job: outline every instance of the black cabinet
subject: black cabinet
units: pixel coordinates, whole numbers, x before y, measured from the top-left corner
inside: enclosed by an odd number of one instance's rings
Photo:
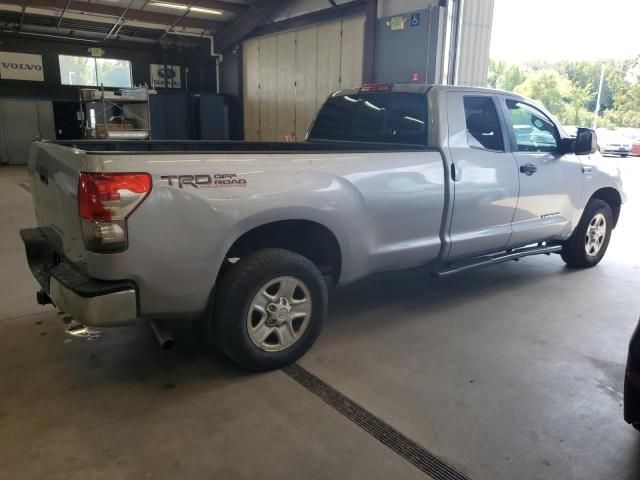
[[[193,113],[195,138],[202,140],[229,140],[228,113],[228,109],[224,95],[205,92],[192,94]]]
[[[79,139],[83,138],[83,131],[80,120],[78,120],[77,115],[80,108],[77,101],[53,101],[53,110],[56,133],[56,140],[66,140]]]
[[[204,92],[188,94],[184,92],[164,92],[149,95],[149,103],[151,122],[151,138],[155,140],[224,140],[229,139],[228,110],[224,95]]]
[[[181,92],[164,92],[149,95],[149,103],[151,122],[151,138],[154,140],[186,140],[194,138],[193,131],[191,109],[188,94]]]

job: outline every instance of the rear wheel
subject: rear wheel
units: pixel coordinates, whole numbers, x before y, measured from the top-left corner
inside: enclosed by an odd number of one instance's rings
[[[597,265],[603,257],[607,249],[610,239],[613,226],[613,217],[610,206],[604,201],[599,199],[592,199],[588,204],[578,225],[569,239],[564,243],[561,255],[567,266],[578,268],[587,268]]]
[[[262,249],[239,260],[222,278],[217,286],[212,323],[216,341],[227,356],[245,368],[256,371],[262,371],[280,368],[296,361],[310,348],[320,333],[327,309],[327,287],[320,271],[309,259],[290,251],[279,249]]]

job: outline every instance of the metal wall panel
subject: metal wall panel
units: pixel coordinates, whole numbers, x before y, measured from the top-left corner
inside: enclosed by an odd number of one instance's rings
[[[260,94],[260,132],[259,136],[260,140],[276,140],[277,116],[276,102],[277,100],[277,66],[276,62],[277,48],[277,39],[275,35],[260,38],[260,59],[259,74],[260,82],[259,86]]]
[[[292,31],[259,37],[243,42],[245,140],[280,141],[293,133],[298,141],[304,140],[306,132],[317,111],[329,94],[341,88],[356,86],[362,83],[364,28],[364,16],[356,16]]]
[[[358,86],[362,84],[363,52],[365,16],[358,16],[342,20],[342,40],[341,51],[340,88],[348,88]]]
[[[253,39],[243,42],[243,72],[244,77],[243,86],[243,95],[244,139],[248,141],[254,141],[259,140],[260,120],[260,81],[259,70],[260,60],[259,39]]]
[[[282,140],[288,135],[293,135],[295,131],[296,75],[296,31],[284,33],[276,35],[277,51],[276,57],[277,79],[276,114],[276,139]]]
[[[6,164],[9,162],[8,158],[8,154],[6,138],[6,134],[4,118],[2,104],[0,101],[0,164]]]
[[[295,70],[296,80],[295,117],[295,126],[296,140],[303,141],[308,128],[315,115],[317,108],[316,92],[317,34],[317,26],[296,31],[296,66]]]
[[[316,108],[319,108],[330,93],[340,88],[341,46],[341,21],[319,24],[318,27],[318,40],[317,71],[321,73],[317,76],[316,92]]]
[[[435,83],[436,76],[439,15],[440,7],[431,7],[427,9],[414,12],[410,12],[419,19],[417,26],[406,25],[403,29],[393,30],[390,25],[392,17],[381,18],[377,22],[375,45],[374,80],[378,82],[408,82],[412,80],[414,74],[418,74],[417,82]],[[404,14],[405,23],[409,21],[409,14]]]
[[[456,84],[471,86],[486,86],[489,61],[490,40],[493,17],[494,0],[464,0],[463,3],[461,32]]]
[[[40,133],[37,101],[9,100],[3,100],[0,102],[2,114],[4,118],[4,126],[6,137],[7,160],[9,164],[16,165],[26,164],[28,159],[28,154],[31,143],[40,138]]]

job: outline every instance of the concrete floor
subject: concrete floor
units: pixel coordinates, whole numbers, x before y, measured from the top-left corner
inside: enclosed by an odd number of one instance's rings
[[[439,281],[432,280],[421,270],[378,275],[331,293],[329,321],[320,340],[299,364],[473,479],[640,479],[640,436],[622,420],[622,388],[627,342],[640,313],[640,257],[637,252],[640,210],[640,158],[609,158],[623,169],[629,199],[604,261],[595,270],[568,271],[558,256],[530,258]],[[56,311],[35,304],[36,285],[27,269],[17,229],[34,225],[29,193],[18,185],[25,180],[23,168],[0,168],[0,379],[0,477],[28,479],[211,478],[418,479],[425,475],[279,371],[255,376],[244,373],[215,353],[200,352],[191,341],[188,328],[177,332],[178,345],[171,352],[160,352],[147,326],[105,331],[94,341],[67,337]]]

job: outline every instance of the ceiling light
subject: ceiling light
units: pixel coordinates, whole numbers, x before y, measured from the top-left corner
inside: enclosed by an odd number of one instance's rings
[[[218,10],[199,7],[191,7],[190,10],[191,12],[195,12],[214,15],[222,15],[223,13],[222,11]]]
[[[214,15],[223,15],[222,11],[218,10],[193,6],[195,7],[190,7],[186,5],[166,2],[161,2],[153,1],[149,3],[150,6],[168,8],[192,12]]]
[[[151,6],[169,8],[183,10],[187,10],[189,7],[186,5],[170,3],[160,2],[150,2],[149,5]]]

